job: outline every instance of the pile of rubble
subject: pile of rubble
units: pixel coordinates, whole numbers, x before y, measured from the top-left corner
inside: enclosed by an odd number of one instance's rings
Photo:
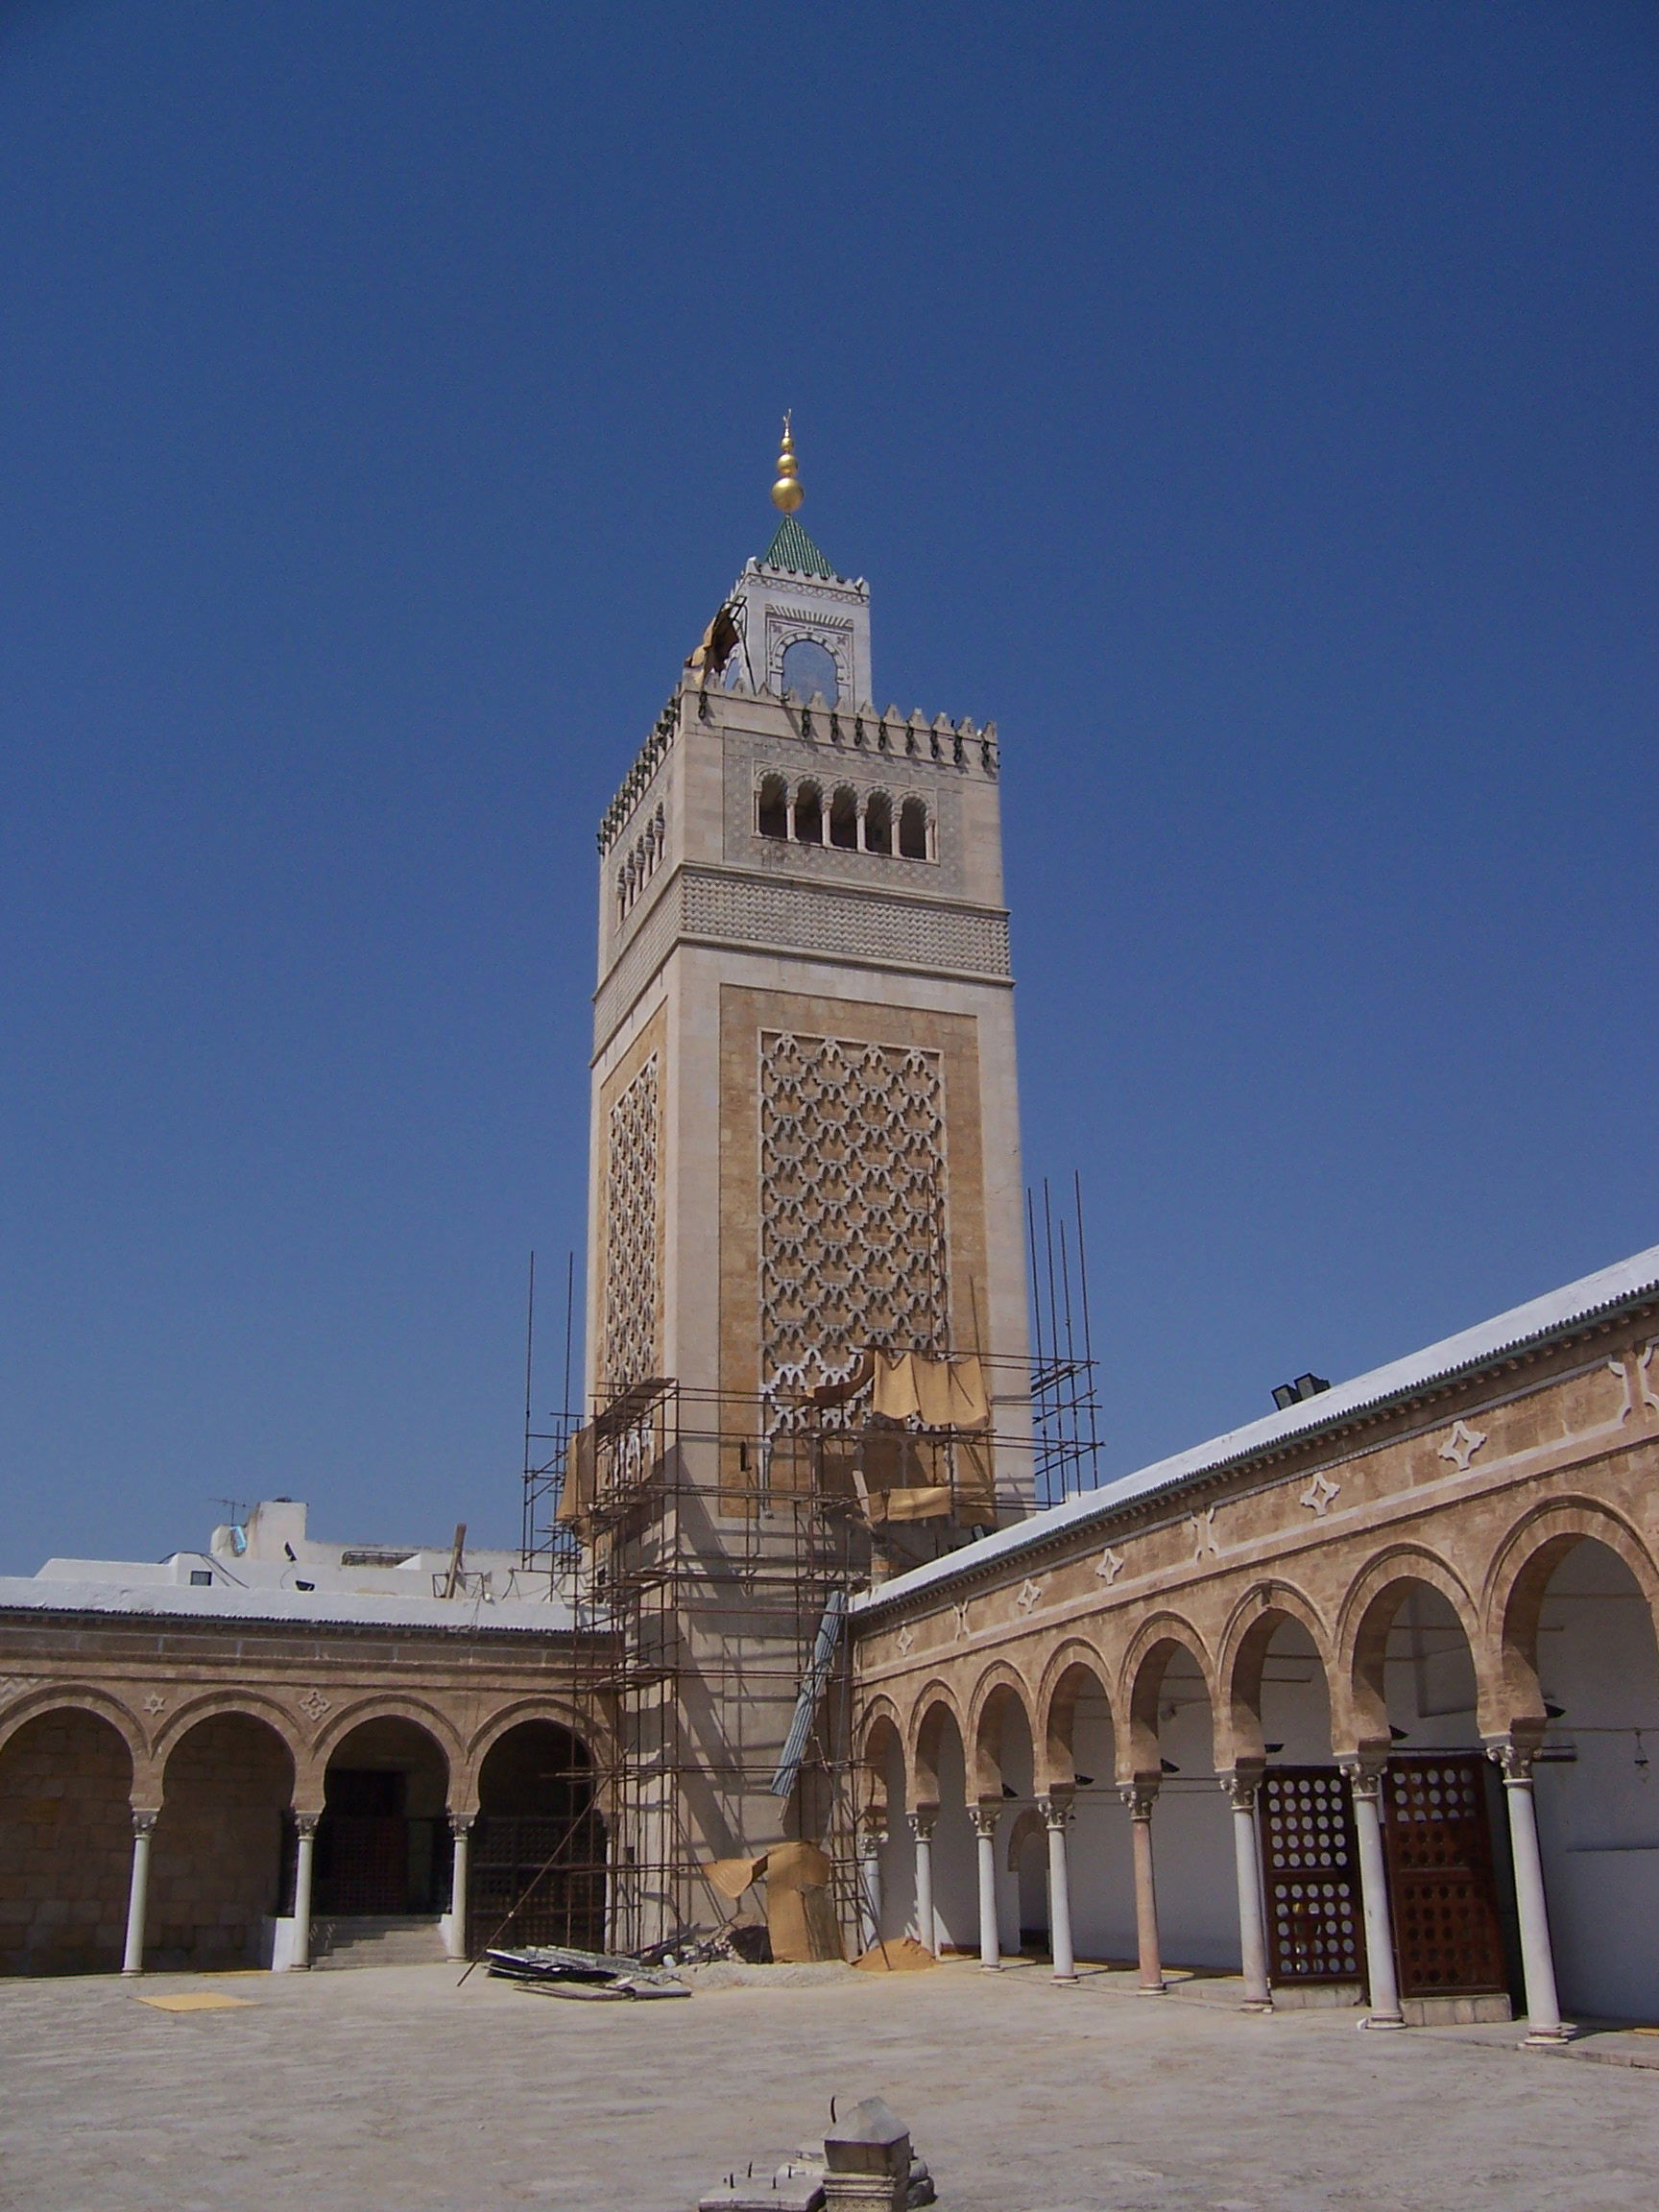
[[[491,1949],[489,1973],[542,1994],[588,2001],[654,1999],[690,1996],[690,1988],[663,1964],[648,1963],[640,1959],[549,1945]]]

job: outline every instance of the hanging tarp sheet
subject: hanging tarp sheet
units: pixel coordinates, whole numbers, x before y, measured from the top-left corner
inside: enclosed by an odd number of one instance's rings
[[[895,1354],[879,1352],[874,1356],[873,1412],[895,1422],[915,1418],[927,1427],[976,1430],[989,1426],[991,1413],[982,1365],[976,1355],[941,1359],[914,1352]]]

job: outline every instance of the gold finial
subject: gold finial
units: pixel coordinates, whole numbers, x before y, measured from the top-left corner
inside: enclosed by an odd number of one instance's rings
[[[804,493],[799,478],[797,463],[793,445],[791,424],[792,410],[785,412],[781,451],[778,462],[778,477],[771,490],[772,502],[785,515],[792,515],[802,504]]]

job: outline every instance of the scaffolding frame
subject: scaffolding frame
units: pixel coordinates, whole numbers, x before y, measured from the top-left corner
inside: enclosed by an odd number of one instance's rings
[[[604,1921],[593,1947],[628,1954],[713,1932],[733,1910],[707,1877],[725,1812],[768,1792],[830,1599],[972,1540],[974,1529],[956,1521],[908,1546],[902,1531],[870,1528],[855,1502],[818,1479],[824,1437],[846,1433],[846,1407],[826,1416],[798,1396],[791,1407],[788,1479],[773,1479],[778,1397],[699,1390],[668,1376],[602,1386],[579,1408],[569,1390],[575,1260],[566,1270],[564,1398],[544,1428],[534,1427],[534,1262],[527,1332],[522,1514],[522,1564],[571,1610],[571,1699],[595,1721],[591,1784],[605,1825],[605,1864],[544,1868],[550,1879],[603,1877]],[[1074,1178],[1071,1219],[1057,1219],[1047,1184],[1027,1195],[1033,1343],[1028,1363],[981,1357],[993,1395],[1029,1397],[1036,1504],[1041,1507],[1095,1482],[1100,1444],[1079,1186]],[[792,1835],[820,1844],[830,1860],[832,1904],[844,1933],[865,1925],[857,1848],[878,1791],[856,1763],[850,1636],[838,1633],[806,1729],[798,1779],[781,1805]],[[591,1505],[578,1527],[558,1512],[579,1432],[597,1456]],[[998,1435],[994,1424],[978,1440],[1025,1450],[1027,1436]],[[739,1825],[731,1836],[735,1852],[751,1847]]]

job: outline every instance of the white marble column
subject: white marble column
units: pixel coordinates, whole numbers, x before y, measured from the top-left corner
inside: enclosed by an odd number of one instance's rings
[[[1158,1790],[1157,1782],[1139,1781],[1121,1788],[1119,1793],[1130,1814],[1131,1823],[1139,1966],[1140,1994],[1165,1993],[1166,1986],[1162,1972],[1155,1885],[1151,1819]]]
[[[450,1814],[449,1819],[452,1840],[452,1857],[448,1957],[451,1961],[465,1961],[468,1957],[468,1907],[469,1842],[474,1815]]]
[[[998,1805],[977,1805],[970,1809],[976,1839],[981,1968],[990,1971],[1000,1970],[1000,1959],[997,1883],[996,1836],[1001,1809]]]
[[[1073,1810],[1069,1798],[1044,1795],[1038,1803],[1047,1832],[1049,1929],[1053,1977],[1056,1983],[1072,1983],[1076,1981],[1069,1880],[1068,1826]]]
[[[908,1823],[914,1842],[915,1862],[915,1897],[919,1939],[926,1950],[937,1952],[937,1928],[935,1919],[931,1844],[937,1808],[923,1808],[908,1814]]]
[[[1244,1995],[1241,2008],[1255,2013],[1272,2010],[1263,1908],[1259,1838],[1256,1820],[1256,1781],[1249,1776],[1232,1772],[1219,1778],[1231,1805]]]
[[[1362,1903],[1369,2005],[1364,2026],[1376,2030],[1400,2030],[1405,2025],[1399,1998],[1392,1926],[1382,1831],[1382,1766],[1358,1760],[1347,1767],[1355,1817]]]
[[[128,1911],[122,1971],[129,1976],[143,1973],[149,1885],[153,1838],[159,1811],[134,1809],[132,1813],[132,1847]]]
[[[1534,2045],[1561,2043],[1571,2038],[1560,2015],[1538,1838],[1533,1789],[1534,1749],[1506,1740],[1489,1746],[1489,1755],[1501,1768],[1504,1786],[1521,1941],[1528,2032],[1524,2041]]]
[[[294,1904],[294,1937],[290,1965],[299,1971],[310,1967],[310,1952],[315,1839],[321,1814],[296,1814],[297,1844]]]

